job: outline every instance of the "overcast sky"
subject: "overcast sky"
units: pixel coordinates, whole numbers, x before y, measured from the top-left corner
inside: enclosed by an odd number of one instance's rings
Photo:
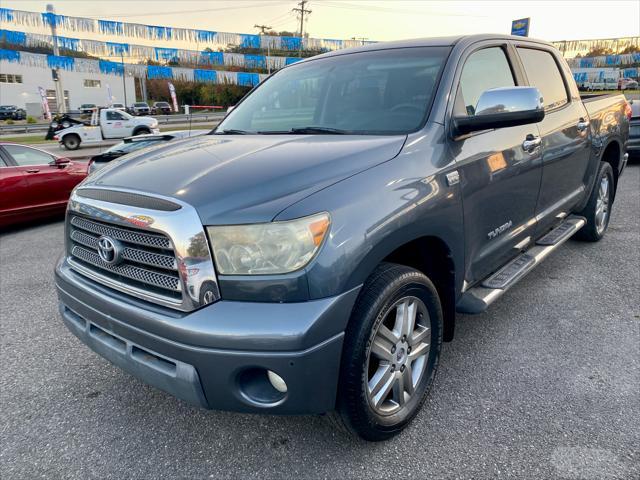
[[[433,36],[490,32],[509,33],[511,20],[531,16],[530,36],[548,40],[603,38],[640,35],[640,0],[616,1],[472,1],[372,0],[311,0],[306,7],[311,10],[305,29],[312,37],[345,39],[353,37],[365,37],[372,40],[389,40]],[[298,1],[274,0],[56,0],[45,1],[24,0],[1,0],[1,7],[43,12],[47,3],[54,3],[58,14],[110,19],[139,23],[241,33],[255,33],[254,24],[267,24],[278,30],[297,30],[296,16],[291,11]]]

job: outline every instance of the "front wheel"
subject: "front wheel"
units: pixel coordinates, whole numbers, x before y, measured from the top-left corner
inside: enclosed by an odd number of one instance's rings
[[[612,167],[609,163],[601,162],[595,184],[592,191],[587,204],[583,210],[578,214],[585,217],[587,221],[586,225],[575,234],[576,239],[593,242],[599,241],[604,235],[608,227],[614,196],[614,180]]]
[[[338,400],[338,415],[344,426],[366,440],[377,441],[388,439],[402,431],[418,412],[425,399],[436,372],[442,340],[442,310],[435,287],[427,277],[416,270],[396,264],[382,264],[364,285],[354,308],[346,333],[341,367]]]

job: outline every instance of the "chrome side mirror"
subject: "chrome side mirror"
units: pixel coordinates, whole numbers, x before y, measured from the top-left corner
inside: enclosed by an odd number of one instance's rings
[[[515,126],[540,122],[544,117],[543,99],[538,89],[534,87],[508,87],[491,89],[482,93],[472,113],[466,116],[454,116],[454,128],[459,135],[475,131]]]

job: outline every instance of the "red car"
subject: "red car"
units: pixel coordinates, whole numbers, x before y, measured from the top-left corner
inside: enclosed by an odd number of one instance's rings
[[[88,162],[80,162],[57,156],[36,148],[17,144],[0,142],[0,228],[40,218],[52,216],[64,212],[70,193],[75,186],[87,176]]]

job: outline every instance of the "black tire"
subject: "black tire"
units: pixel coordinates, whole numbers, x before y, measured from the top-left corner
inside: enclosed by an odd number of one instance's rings
[[[69,135],[65,135],[62,142],[64,146],[67,150],[76,150],[80,147],[81,141],[80,137],[76,134],[67,134]]]
[[[151,132],[149,129],[145,128],[142,128],[138,129],[133,132],[133,136],[143,135],[146,134],[150,134]]]
[[[598,174],[588,202],[584,209],[577,214],[585,217],[587,221],[586,225],[575,234],[574,238],[584,241],[596,242],[602,239],[606,232],[610,220],[615,191],[614,177],[612,168],[610,164],[605,162],[601,162],[599,168]],[[604,223],[599,218],[599,208],[601,205],[600,200],[602,196],[602,185],[605,180],[608,186],[606,195],[605,214]]]
[[[373,273],[363,287],[355,304],[345,335],[339,384],[337,411],[333,418],[340,420],[349,431],[368,441],[380,441],[388,439],[402,431],[416,415],[422,406],[436,373],[442,340],[442,310],[436,289],[430,280],[419,271],[401,265],[386,263],[380,265]],[[406,298],[418,299],[422,308],[426,308],[428,319],[419,313],[415,320],[417,328],[424,328],[416,322],[429,324],[430,332],[423,338],[430,345],[420,364],[420,373],[404,406],[396,402],[398,410],[382,413],[376,410],[372,404],[373,400],[369,394],[369,384],[378,373],[371,374],[370,356],[373,342],[382,324],[389,321],[396,305]],[[407,363],[409,375],[417,372],[415,360]],[[405,372],[405,359],[410,357],[410,347],[402,361],[401,372]],[[400,355],[394,346],[390,353]],[[395,380],[394,386],[388,395],[395,395]],[[404,389],[400,389],[402,398],[406,399]],[[402,376],[399,369],[393,375]]]

